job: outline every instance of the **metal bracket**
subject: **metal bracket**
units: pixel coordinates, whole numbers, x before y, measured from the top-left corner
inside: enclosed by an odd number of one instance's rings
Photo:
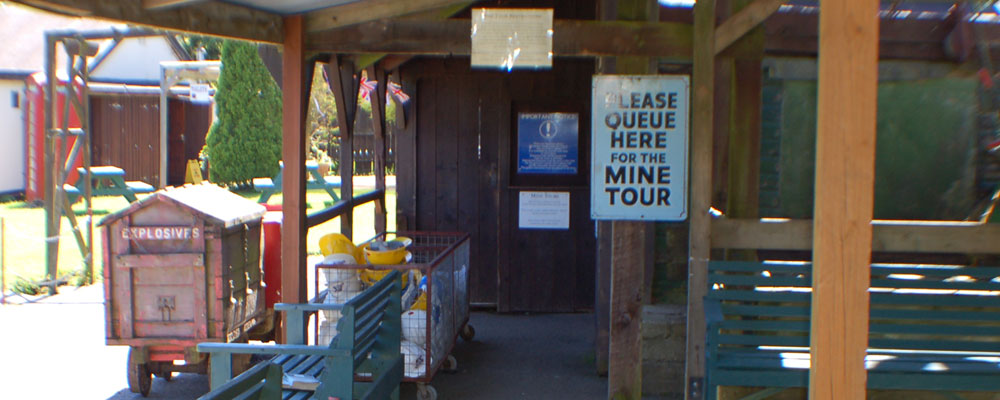
[[[161,312],[161,321],[171,321],[172,317],[172,312],[175,308],[175,296],[159,296],[157,299],[157,306]]]

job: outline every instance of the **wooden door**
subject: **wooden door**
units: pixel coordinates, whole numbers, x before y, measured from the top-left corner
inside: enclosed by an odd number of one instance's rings
[[[500,166],[506,172],[501,187],[502,205],[500,254],[500,311],[567,312],[592,309],[594,304],[596,239],[594,222],[590,219],[589,175],[590,155],[590,82],[594,67],[591,60],[556,60],[551,71],[516,73],[510,75],[509,130],[502,135],[505,139],[501,151],[506,151]],[[518,173],[518,115],[522,113],[568,113],[577,115],[577,172],[573,174],[534,174]],[[519,200],[522,192],[545,192],[565,194],[569,197],[569,229],[532,229],[519,227]]]

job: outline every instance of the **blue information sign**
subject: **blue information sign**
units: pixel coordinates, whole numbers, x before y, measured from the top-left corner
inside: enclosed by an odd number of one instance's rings
[[[518,162],[517,172],[521,174],[576,174],[578,170],[578,113],[518,113]]]

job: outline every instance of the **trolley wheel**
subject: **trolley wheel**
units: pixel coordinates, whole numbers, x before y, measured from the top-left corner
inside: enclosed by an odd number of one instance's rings
[[[418,400],[437,400],[437,394],[436,389],[432,386],[425,383],[417,383],[417,396]]]
[[[127,369],[128,382],[130,391],[134,393],[139,393],[145,398],[150,392],[152,379],[152,375],[146,363],[139,363],[133,355],[134,349],[130,347]]]
[[[468,342],[470,342],[474,339],[475,335],[475,330],[472,325],[468,323],[464,325],[459,334],[462,339]]]
[[[442,369],[446,372],[457,372],[458,368],[458,363],[456,358],[452,355],[448,355],[445,361],[442,366]]]

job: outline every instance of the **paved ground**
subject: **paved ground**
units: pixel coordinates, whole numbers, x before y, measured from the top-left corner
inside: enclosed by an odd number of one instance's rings
[[[125,370],[128,348],[104,345],[103,293],[100,285],[78,289],[63,289],[62,294],[25,305],[0,306],[0,399],[139,399],[143,397],[128,391]],[[481,312],[473,314],[471,323],[477,329],[474,341],[467,343],[460,340],[453,352],[459,363],[457,372],[437,374],[432,384],[438,391],[440,400],[459,399],[606,399],[607,380],[594,375],[592,350],[593,314],[505,315]],[[193,399],[208,390],[207,377],[195,374],[179,374],[170,382],[154,378],[150,399]],[[403,384],[401,399],[415,399],[415,384]]]

